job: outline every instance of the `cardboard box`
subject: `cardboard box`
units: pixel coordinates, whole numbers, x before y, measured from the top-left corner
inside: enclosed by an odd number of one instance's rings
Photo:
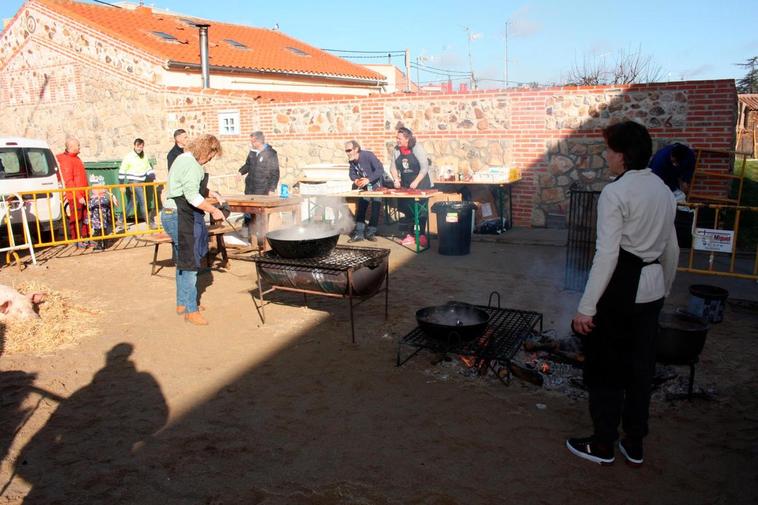
[[[495,220],[500,219],[497,199],[489,186],[473,186],[470,188],[472,201],[477,202],[477,209],[475,215],[475,227],[483,222],[491,220]]]

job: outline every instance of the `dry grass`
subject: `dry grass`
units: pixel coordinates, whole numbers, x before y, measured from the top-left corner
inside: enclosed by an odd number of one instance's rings
[[[42,355],[51,353],[60,348],[75,345],[81,340],[96,335],[98,331],[95,323],[103,311],[75,304],[71,293],[55,291],[39,282],[24,282],[14,287],[21,293],[42,292],[46,294],[45,302],[39,305],[40,318],[6,321],[4,331],[3,354],[9,355],[19,353]],[[97,302],[93,300],[93,305],[98,306]]]

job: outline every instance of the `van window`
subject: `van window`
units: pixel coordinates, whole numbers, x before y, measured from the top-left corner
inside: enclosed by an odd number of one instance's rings
[[[28,148],[26,151],[28,156],[30,171],[29,177],[46,177],[54,174],[55,161],[53,157],[52,153],[49,149],[33,148]]]
[[[17,148],[0,148],[0,165],[2,165],[3,171],[0,177],[5,178],[10,178],[23,177],[26,171],[22,169],[23,161],[21,157],[21,149]]]

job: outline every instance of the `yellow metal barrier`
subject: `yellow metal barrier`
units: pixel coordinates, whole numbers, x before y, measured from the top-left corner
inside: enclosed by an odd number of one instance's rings
[[[729,277],[758,280],[758,243],[751,252],[746,250],[738,253],[737,247],[740,237],[741,221],[745,213],[755,213],[758,217],[758,207],[740,206],[700,203],[685,203],[680,205],[689,207],[694,210],[694,215],[691,230],[693,243],[690,249],[686,266],[678,268],[678,271]],[[721,230],[731,232],[731,251],[722,252],[718,251],[718,247],[702,249],[696,249],[697,229]],[[712,225],[709,221],[707,226],[702,226],[702,222],[699,218],[704,209],[710,209],[714,211]],[[724,213],[730,222],[725,224]]]
[[[159,233],[163,231],[159,221],[160,203],[160,194],[165,188],[165,182],[137,183],[82,187],[18,193],[24,201],[24,211],[30,225],[31,240],[34,247],[43,247],[94,241],[100,241],[140,235]],[[155,226],[138,227],[140,212],[148,222],[152,216],[155,222]],[[80,191],[84,194],[84,207],[69,204]],[[81,233],[81,224],[87,224],[87,233]],[[129,206],[133,211],[133,215],[130,219],[126,211]],[[76,221],[79,226],[71,226]],[[92,224],[100,225],[93,229]]]

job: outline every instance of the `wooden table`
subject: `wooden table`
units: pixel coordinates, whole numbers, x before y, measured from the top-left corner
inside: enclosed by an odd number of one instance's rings
[[[250,234],[251,242],[254,235],[256,236],[259,248],[262,249],[265,244],[265,236],[268,231],[270,214],[276,212],[291,212],[293,216],[294,224],[299,224],[301,220],[301,208],[302,198],[295,195],[288,198],[281,198],[277,196],[261,195],[224,195],[231,211],[251,214],[256,218],[248,223],[248,227]]]
[[[499,225],[501,230],[507,230],[512,227],[513,205],[511,188],[513,183],[518,182],[520,178],[510,180],[490,181],[443,181],[445,180],[434,181],[434,186],[448,186],[462,188],[466,186],[473,186],[478,185],[489,186],[493,186],[497,188],[499,218],[500,222]],[[506,193],[508,198],[508,216],[506,221],[505,215],[504,202]]]
[[[420,217],[423,211],[429,214],[428,202],[430,198],[441,192],[433,188],[417,193],[408,193],[401,190],[379,191],[367,191],[355,190],[336,194],[331,196],[353,199],[366,198],[389,199],[413,199],[412,209],[414,226],[413,227],[415,238],[415,249],[409,248],[417,253],[425,251],[430,247],[429,221],[427,218],[424,230],[420,230]],[[420,238],[423,233],[427,240],[427,246],[423,248],[420,247]]]

